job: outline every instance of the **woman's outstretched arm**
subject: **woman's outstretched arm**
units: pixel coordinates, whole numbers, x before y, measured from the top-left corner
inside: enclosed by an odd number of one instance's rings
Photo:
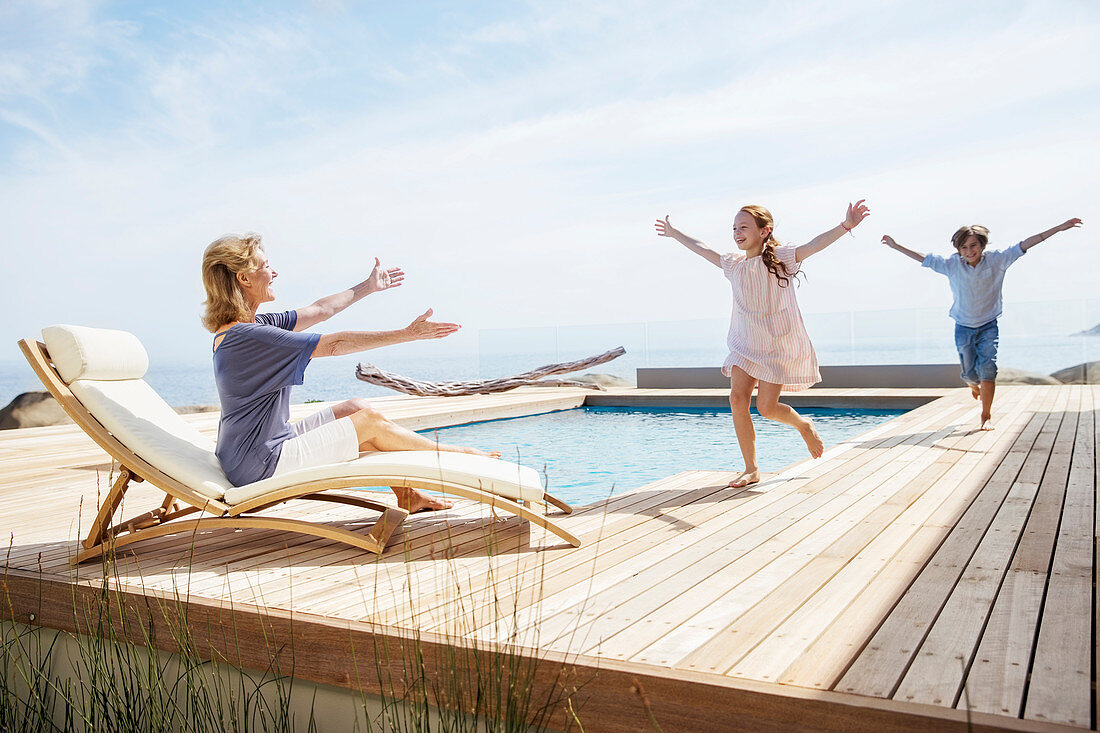
[[[1078,218],[1072,218],[1052,228],[1024,240],[1020,243],[1022,248],[1025,252],[1054,234],[1081,226],[1082,220]]]
[[[346,355],[385,346],[419,340],[442,338],[456,332],[462,327],[457,324],[434,322],[426,320],[434,313],[430,307],[426,312],[417,318],[408,326],[402,329],[390,331],[348,331],[322,335],[310,358]]]
[[[374,268],[366,280],[344,291],[320,299],[308,306],[297,309],[297,319],[294,331],[302,331],[328,319],[370,294],[401,285],[404,278],[404,272],[399,268],[382,269],[379,258],[375,258]]]
[[[907,248],[897,243],[893,238],[888,235],[884,235],[881,241],[889,247],[919,262],[923,262],[927,255]]]
[[[673,238],[695,253],[699,255],[716,266],[721,267],[721,255],[697,240],[688,236],[676,229],[671,224],[667,215],[664,220],[658,219],[655,224],[656,231],[659,236],[664,236]]]
[[[801,262],[810,256],[824,249],[845,234],[850,232],[870,214],[869,209],[865,204],[865,199],[861,199],[854,204],[849,204],[845,218],[842,223],[816,237],[809,242],[796,248],[795,253],[797,262]]]

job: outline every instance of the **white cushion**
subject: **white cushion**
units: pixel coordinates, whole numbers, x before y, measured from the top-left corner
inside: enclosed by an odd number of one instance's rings
[[[224,499],[228,504],[237,504],[277,489],[313,480],[351,477],[394,476],[445,481],[477,489],[515,500],[541,501],[544,493],[539,474],[534,469],[506,461],[462,453],[428,451],[367,452],[353,461],[297,470],[239,487],[227,489]]]
[[[148,355],[140,341],[132,334],[122,331],[67,325],[55,325],[42,329],[42,336],[49,355],[61,377],[67,384],[78,379],[110,380],[141,379],[148,369]]]
[[[143,380],[101,381],[81,379],[70,384],[70,389],[96,419],[131,451],[166,474],[206,497],[220,501],[230,485],[214,452],[214,443],[185,421]]]

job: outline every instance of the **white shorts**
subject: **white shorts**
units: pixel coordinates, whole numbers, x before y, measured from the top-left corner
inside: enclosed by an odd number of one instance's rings
[[[326,408],[290,425],[297,435],[284,442],[273,476],[281,475],[295,470],[334,463],[346,462],[358,458],[360,453],[357,433],[350,417],[336,419],[331,408]]]

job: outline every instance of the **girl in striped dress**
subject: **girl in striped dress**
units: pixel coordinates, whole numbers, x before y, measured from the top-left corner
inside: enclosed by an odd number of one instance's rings
[[[733,221],[734,239],[739,251],[722,255],[674,228],[667,217],[656,222],[657,235],[670,237],[723,270],[733,289],[733,306],[727,342],[730,352],[723,365],[723,373],[731,379],[730,403],[737,438],[745,463],[745,470],[729,484],[733,487],[744,487],[760,481],[755,448],[755,431],[749,411],[752,391],[757,388],[757,410],[763,417],[790,425],[799,431],[812,457],[817,458],[823,454],[823,443],[812,421],[778,400],[782,390],[801,391],[820,381],[817,359],[799,312],[792,281],[801,269],[801,262],[852,231],[870,213],[862,200],[849,205],[843,222],[801,246],[780,245],[774,236],[774,219],[762,206],[751,205],[740,208]]]

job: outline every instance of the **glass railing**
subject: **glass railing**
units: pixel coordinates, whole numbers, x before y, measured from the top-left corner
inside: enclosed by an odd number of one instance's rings
[[[354,396],[385,396],[395,392],[355,380],[355,364],[366,360],[390,371],[426,381],[472,380],[508,376],[551,363],[577,360],[623,345],[626,355],[586,371],[615,375],[634,383],[638,367],[719,366],[726,357],[727,319],[710,319],[507,329],[484,329],[464,342],[444,340],[315,361],[306,372],[305,384],[295,390],[294,401],[343,399]],[[821,365],[850,365],[956,363],[952,322],[942,307],[932,308],[803,314]],[[1100,299],[1007,303],[1000,321],[999,366],[1044,374],[1100,359],[1100,334],[1085,336],[1080,333],[1100,326]],[[210,363],[178,364],[151,351],[151,367],[146,379],[173,405],[216,404],[217,396]],[[0,362],[0,408],[21,392],[43,389],[25,361]]]
[[[518,329],[487,329],[479,332],[478,359],[480,376],[485,378],[520,372],[546,363],[572,361],[622,345],[627,353],[623,357],[590,370],[633,380],[637,367],[705,366],[720,365],[727,354],[725,343],[728,322],[725,318]],[[821,365],[857,365],[955,363],[954,324],[942,307],[928,308],[803,314],[806,325]],[[999,322],[1000,332],[999,367],[1045,374],[1100,359],[1100,334],[1082,335],[1084,331],[1100,326],[1100,299],[1007,303]]]

